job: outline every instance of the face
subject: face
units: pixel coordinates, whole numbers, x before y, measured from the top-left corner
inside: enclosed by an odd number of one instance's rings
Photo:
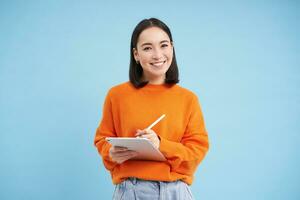
[[[172,62],[173,54],[173,45],[170,40],[169,35],[161,29],[157,27],[153,27],[143,30],[138,38],[137,47],[133,49],[134,59],[139,62],[143,69],[143,79],[148,81],[154,84],[160,84],[164,83],[165,75],[170,66]]]

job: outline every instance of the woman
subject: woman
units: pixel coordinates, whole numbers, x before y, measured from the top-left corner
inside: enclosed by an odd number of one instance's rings
[[[104,103],[102,120],[96,132],[94,143],[102,157],[106,169],[110,171],[113,182],[116,186],[113,199],[144,200],[150,199],[179,200],[194,199],[188,186],[192,184],[196,168],[203,159],[209,147],[208,138],[200,106],[196,95],[190,91],[179,86],[178,71],[171,32],[165,23],[155,18],[141,20],[134,30],[131,39],[130,81],[113,87],[109,90]],[[126,149],[110,145],[105,139],[107,137],[141,137],[148,138],[159,151],[164,155],[167,160],[160,162],[156,161],[134,160],[137,153]],[[150,130],[145,128],[163,114],[167,116]]]

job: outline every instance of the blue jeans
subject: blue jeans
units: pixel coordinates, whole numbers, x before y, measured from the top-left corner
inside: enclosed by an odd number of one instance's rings
[[[121,183],[116,185],[115,190],[113,197],[113,200],[192,200],[194,199],[189,186],[184,182],[179,180],[173,182],[155,181],[151,181],[143,180],[135,178],[129,178]]]

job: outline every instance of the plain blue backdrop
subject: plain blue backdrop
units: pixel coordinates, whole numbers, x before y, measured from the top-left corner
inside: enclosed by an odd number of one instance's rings
[[[101,118],[103,101],[107,91],[110,87],[128,80],[130,36],[135,26],[142,19],[152,17],[160,18],[171,28],[180,72],[180,85],[194,91],[200,99],[210,140],[211,147],[205,159],[198,168],[192,190],[196,199],[209,200],[223,199],[234,200],[296,200],[300,199],[300,160],[299,152],[300,134],[300,41],[300,4],[298,0],[282,1],[151,1],[11,1],[0,0],[0,159],[0,200],[54,200],[111,199],[114,188],[109,173],[105,169],[93,143],[94,135]]]

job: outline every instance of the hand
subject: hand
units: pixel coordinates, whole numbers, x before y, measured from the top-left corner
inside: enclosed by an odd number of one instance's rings
[[[113,161],[118,163],[119,164],[120,164],[138,155],[138,153],[134,151],[130,150],[129,151],[126,147],[112,146],[111,147],[109,150],[109,155]]]
[[[156,133],[151,129],[147,129],[141,130],[138,129],[136,134],[135,136],[149,139],[153,144],[155,147],[156,148],[158,149],[160,144],[160,140]]]

